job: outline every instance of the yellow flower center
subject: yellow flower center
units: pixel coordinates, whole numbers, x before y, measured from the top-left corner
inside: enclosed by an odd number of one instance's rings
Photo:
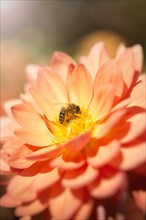
[[[60,123],[59,118],[59,114],[54,116],[55,118],[55,126],[53,131],[54,135],[54,142],[57,144],[63,143],[66,141],[71,139],[76,136],[89,130],[90,129],[92,129],[95,123],[93,122],[92,117],[89,113],[88,110],[83,107],[80,107],[81,113],[73,115],[70,114],[65,120],[62,124]]]

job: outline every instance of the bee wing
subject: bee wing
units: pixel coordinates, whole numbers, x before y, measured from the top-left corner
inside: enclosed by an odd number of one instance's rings
[[[53,105],[55,105],[57,109],[61,109],[62,107],[66,107],[70,104],[66,103],[53,103]]]

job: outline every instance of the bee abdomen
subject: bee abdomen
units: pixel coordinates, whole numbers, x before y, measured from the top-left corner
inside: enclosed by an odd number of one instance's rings
[[[59,121],[62,125],[63,124],[65,117],[65,113],[64,112],[60,112],[59,117]]]

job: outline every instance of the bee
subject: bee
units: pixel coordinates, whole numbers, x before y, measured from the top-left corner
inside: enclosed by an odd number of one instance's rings
[[[79,106],[72,103],[70,105],[69,103],[67,107],[62,107],[59,114],[59,120],[60,124],[62,124],[66,122],[68,122],[73,119],[77,117],[77,114],[81,114],[81,111]]]

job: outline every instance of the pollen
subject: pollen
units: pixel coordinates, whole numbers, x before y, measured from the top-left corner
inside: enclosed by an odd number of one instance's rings
[[[55,120],[55,125],[56,125],[54,129],[54,141],[56,144],[60,144],[65,142],[66,141],[71,139],[78,135],[87,131],[90,129],[93,129],[95,123],[92,119],[92,117],[89,113],[88,110],[83,107],[80,107],[81,113],[76,115],[76,117],[74,117],[70,120],[65,122],[62,124],[59,122],[58,115],[56,115],[54,116]]]

